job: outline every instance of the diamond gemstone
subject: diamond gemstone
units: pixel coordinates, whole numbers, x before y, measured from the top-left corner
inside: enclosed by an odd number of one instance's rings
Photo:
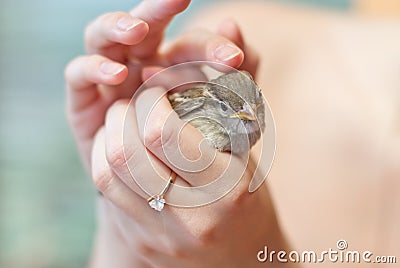
[[[159,211],[159,212],[163,210],[165,202],[165,199],[159,196],[157,196],[153,198],[148,202],[150,206],[150,207],[157,211]]]

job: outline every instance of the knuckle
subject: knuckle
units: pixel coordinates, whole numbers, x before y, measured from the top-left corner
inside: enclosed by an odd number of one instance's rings
[[[139,156],[141,152],[139,148],[132,146],[127,147],[122,144],[121,145],[117,145],[107,150],[106,155],[107,162],[108,162],[112,169],[118,173],[125,174],[130,174],[130,169],[133,170],[140,162]],[[129,167],[127,166],[129,161]]]
[[[79,124],[77,122],[77,118],[76,113],[72,110],[70,106],[66,106],[68,107],[65,107],[64,112],[65,117],[70,128],[74,128],[73,129],[79,126]]]
[[[244,190],[240,190],[234,191],[232,196],[227,205],[230,210],[235,210],[235,209],[243,207],[244,203],[249,199],[249,192]]]
[[[115,109],[119,107],[127,107],[129,105],[130,101],[130,99],[119,99],[117,100],[112,104],[108,110],[108,114],[109,113]]]
[[[87,71],[88,67],[94,63],[100,62],[99,61],[103,58],[99,55],[81,55],[72,60],[68,63],[67,64],[64,70],[64,77],[68,87],[69,86],[76,84],[78,78],[88,78],[88,74],[90,74],[91,73]],[[83,72],[84,76],[81,76]]]
[[[95,54],[91,55],[83,55],[76,58],[69,62],[66,66],[64,70],[64,76],[66,84],[66,91],[73,91],[76,89],[80,89],[84,86],[89,84],[98,82],[98,78],[97,74],[98,70],[98,67],[102,61],[107,60],[103,56]]]
[[[75,67],[80,60],[81,60],[82,56],[80,56],[76,58],[67,63],[67,64],[64,70],[64,75],[65,81],[70,82],[74,75],[73,75],[75,68]]]
[[[159,149],[172,143],[173,139],[173,132],[168,129],[170,128],[165,127],[164,128],[162,124],[154,124],[148,123],[146,128],[145,129],[143,141],[145,146],[152,149]]]
[[[197,249],[198,248],[205,248],[213,244],[216,240],[217,230],[216,226],[208,224],[206,224],[201,227],[201,229],[197,231],[194,235],[195,240]]]
[[[222,200],[224,208],[228,213],[236,213],[244,207],[245,207],[248,202],[250,198],[250,194],[247,189],[248,185],[246,179],[242,178],[241,180],[235,188],[231,191],[227,197]]]
[[[73,67],[74,61],[73,59],[72,61],[68,62],[64,70],[64,77],[65,81],[68,81],[70,77],[71,69]]]
[[[146,128],[145,129],[144,138],[144,143],[146,147],[152,147],[150,148],[160,147],[162,144],[162,135],[163,137],[162,131],[163,133],[162,128],[161,128],[157,126],[151,125]]]
[[[110,12],[103,14],[105,15],[100,16],[100,21],[113,21],[118,19],[122,17],[129,16],[126,12],[120,11],[116,11],[114,12]]]
[[[121,136],[111,142],[107,143],[106,157],[107,161],[113,169],[117,169],[119,170],[127,166],[127,161],[132,158],[136,155],[139,148],[135,148],[132,146],[125,146],[124,140],[124,136],[122,133]],[[108,110],[106,116],[106,129],[107,127],[107,122],[115,121],[116,116],[120,117],[120,110],[122,109],[126,110],[129,104],[129,100],[125,99],[121,99],[116,101]],[[124,127],[122,126],[122,131],[124,131]]]
[[[92,177],[93,182],[95,186],[100,192],[105,193],[109,190],[110,186],[112,183],[114,177],[112,172],[110,169],[106,169],[97,172],[93,172]]]
[[[139,242],[136,246],[136,249],[138,253],[142,256],[148,257],[152,257],[152,256],[156,255],[156,250],[154,248],[143,242]]]
[[[84,43],[87,45],[91,42],[92,38],[93,26],[94,22],[92,22],[88,24],[85,28],[83,33]]]
[[[159,255],[160,251],[173,258],[176,260],[181,259],[179,260],[188,259],[190,256],[187,249],[187,248],[177,245],[167,245],[169,246],[164,248],[164,247],[157,249],[147,243],[143,241],[139,241],[135,246],[136,251],[142,256],[147,258],[152,257]]]
[[[188,259],[190,257],[188,253],[186,248],[181,246],[171,246],[170,251],[170,256],[175,259],[180,259],[180,260],[184,259]]]
[[[116,169],[120,169],[126,165],[127,159],[126,155],[125,154],[125,150],[123,145],[117,145],[119,146],[114,146],[108,149],[106,153],[107,162],[109,163],[111,167]]]
[[[84,31],[84,40],[87,48],[91,46],[98,35],[99,31],[104,33],[104,29],[108,28],[103,26],[109,24],[113,22],[126,13],[123,12],[110,12],[103,14],[98,17],[87,25]]]
[[[123,17],[128,15],[127,13],[120,11],[115,11],[117,12],[112,12],[104,13],[94,20],[87,25],[84,31],[84,37],[85,41],[89,41],[91,40],[93,36],[98,34],[98,29],[103,29],[101,28],[105,26],[103,25],[111,24],[115,23],[117,20]]]

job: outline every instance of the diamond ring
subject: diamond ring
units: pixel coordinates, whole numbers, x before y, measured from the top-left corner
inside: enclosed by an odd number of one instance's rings
[[[160,193],[151,197],[147,199],[147,201],[151,208],[155,210],[160,212],[163,210],[165,203],[164,195],[166,194],[170,187],[173,183],[177,175],[171,170],[167,185],[164,188]]]

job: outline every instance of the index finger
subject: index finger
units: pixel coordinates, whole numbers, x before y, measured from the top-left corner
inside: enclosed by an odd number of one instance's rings
[[[131,51],[132,56],[140,58],[145,58],[154,54],[157,50],[162,40],[166,28],[175,15],[185,10],[191,2],[190,0],[144,0],[136,7],[130,11],[131,16],[142,19],[144,21],[149,25],[149,32],[144,40],[139,44],[134,47]]]
[[[192,186],[199,187],[206,186],[212,184],[214,192],[218,191],[227,192],[239,181],[245,171],[247,164],[239,158],[228,153],[219,152],[207,143],[201,133],[191,125],[181,120],[171,107],[165,95],[165,90],[159,87],[146,89],[136,98],[136,111],[139,116],[138,121],[139,132],[145,146],[159,159],[167,165]]]

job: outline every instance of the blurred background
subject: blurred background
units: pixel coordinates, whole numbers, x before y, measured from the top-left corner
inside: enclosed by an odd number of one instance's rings
[[[93,200],[95,192],[79,161],[73,140],[64,117],[64,89],[63,70],[69,60],[83,53],[82,32],[88,22],[104,12],[120,10],[128,10],[139,2],[121,0],[107,1],[103,0],[71,1],[31,0],[1,0],[0,5],[0,267],[84,267],[90,254],[93,233],[95,229],[95,209]],[[352,7],[349,0],[285,0],[292,3],[337,9],[345,11]],[[173,37],[198,7],[212,1],[194,0],[188,10],[174,21],[167,35]]]

